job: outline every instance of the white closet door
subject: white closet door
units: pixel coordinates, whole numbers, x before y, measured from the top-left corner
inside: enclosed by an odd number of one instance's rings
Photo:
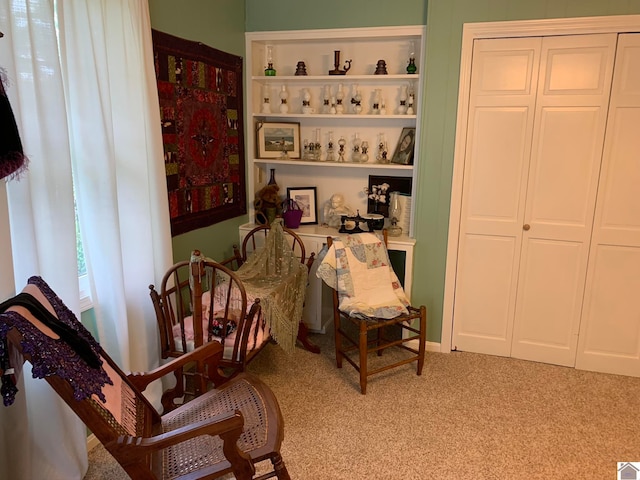
[[[562,365],[573,366],[575,361],[591,233],[604,140],[617,34],[550,37],[543,38],[539,81],[523,231],[523,235],[512,348],[513,357]]]
[[[524,38],[520,39],[478,40],[474,42],[472,79],[466,142],[464,182],[460,229],[454,310],[453,345],[456,349],[506,356],[510,355],[513,319],[516,296],[516,283],[521,242],[528,166],[531,144],[541,42],[541,38]]]
[[[640,376],[640,199],[638,195],[640,178],[640,34],[622,34],[619,39],[605,147],[591,247],[591,253],[576,366],[583,369],[636,376]]]

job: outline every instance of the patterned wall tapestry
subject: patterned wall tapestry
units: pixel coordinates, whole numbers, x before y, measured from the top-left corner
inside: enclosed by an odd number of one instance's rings
[[[245,167],[243,127],[242,58],[210,47],[198,42],[189,41],[154,30],[153,41],[157,82],[161,113],[165,165],[172,232],[173,236],[241,215],[246,213],[245,186]]]

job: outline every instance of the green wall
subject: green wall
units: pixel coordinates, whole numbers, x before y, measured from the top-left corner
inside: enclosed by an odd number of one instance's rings
[[[245,51],[245,3],[237,0],[183,0],[179,2],[172,0],[149,0],[150,15],[152,28],[186,39],[200,42],[223,51],[244,57]],[[238,228],[241,224],[248,222],[248,214],[204,228],[173,237],[173,256],[175,261],[188,260],[192,249],[199,249],[207,256],[219,260],[229,257],[232,253],[232,245],[238,242],[239,235]]]
[[[424,25],[426,21],[427,0],[397,0],[393,2],[386,0],[328,0],[320,1],[298,0],[245,0],[246,10],[246,31],[288,30],[334,28],[409,25]]]

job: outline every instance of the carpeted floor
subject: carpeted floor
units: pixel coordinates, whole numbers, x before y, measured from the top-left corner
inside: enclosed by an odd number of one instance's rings
[[[360,395],[356,370],[346,363],[341,371],[335,368],[332,334],[311,336],[323,349],[317,356],[300,348],[289,357],[276,345],[269,345],[250,366],[250,371],[264,380],[276,392],[285,420],[285,440],[281,452],[293,480],[306,480],[507,479],[615,479],[617,461],[640,461],[640,378],[608,375],[513,359],[461,352],[446,354],[428,353],[422,377],[415,376],[415,363],[382,373],[370,379],[366,396]],[[100,445],[90,453],[90,468],[85,480],[107,479],[112,480],[127,479],[126,475]]]

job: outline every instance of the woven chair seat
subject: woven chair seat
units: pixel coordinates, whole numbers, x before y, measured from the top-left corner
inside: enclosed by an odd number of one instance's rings
[[[245,420],[245,427],[238,442],[240,449],[249,454],[254,451],[265,446],[268,436],[264,401],[248,381],[241,374],[231,386],[219,391],[211,392],[207,395],[198,397],[190,402],[189,410],[177,410],[164,416],[162,422],[162,429],[163,433],[169,432],[215,416],[224,413],[240,410]],[[163,467],[165,478],[174,478],[226,461],[223,451],[223,441],[218,437],[200,436],[168,448],[164,451],[163,460]]]

